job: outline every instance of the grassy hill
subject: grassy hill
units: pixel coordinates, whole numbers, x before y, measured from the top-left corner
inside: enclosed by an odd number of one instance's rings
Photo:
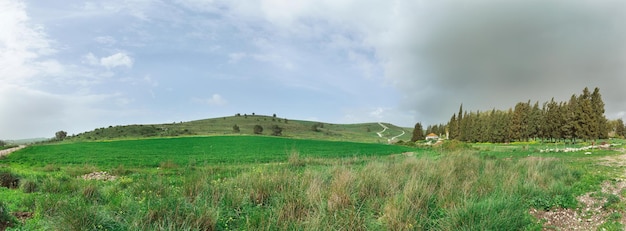
[[[387,123],[382,123],[389,128],[380,137],[377,133],[384,129],[377,123],[347,124],[337,124],[309,121],[287,119],[261,115],[241,115],[175,123],[146,125],[111,126],[107,128],[100,128],[73,136],[68,138],[75,141],[96,140],[129,139],[151,137],[191,136],[196,135],[206,136],[221,135],[254,135],[253,129],[256,124],[263,127],[262,135],[270,136],[273,132],[272,127],[277,126],[282,129],[282,137],[305,139],[382,143],[386,143],[390,138],[403,134],[397,139],[406,141],[411,138],[412,129],[404,128]],[[235,124],[239,129],[238,133],[234,129]],[[316,125],[317,129],[312,128]]]

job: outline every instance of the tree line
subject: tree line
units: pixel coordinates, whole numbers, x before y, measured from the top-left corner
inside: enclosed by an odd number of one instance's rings
[[[540,106],[539,102],[531,103],[531,101],[517,103],[514,108],[506,110],[494,110],[483,112],[479,111],[469,112],[463,110],[463,105],[459,107],[459,112],[453,115],[445,127],[449,135],[449,139],[454,139],[467,142],[488,142],[501,143],[515,141],[526,141],[539,139],[551,142],[568,140],[574,142],[578,140],[592,140],[608,138],[609,129],[619,136],[623,136],[624,125],[621,119],[616,122],[609,123],[604,114],[604,104],[598,87],[592,93],[586,87],[580,95],[572,95],[569,101],[557,102],[553,98]],[[441,131],[440,125],[435,128]]]

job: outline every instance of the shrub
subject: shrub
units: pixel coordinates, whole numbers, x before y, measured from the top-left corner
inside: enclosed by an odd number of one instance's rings
[[[61,170],[59,169],[61,168],[53,164],[47,164],[43,169],[43,171],[48,172],[53,172]]]
[[[254,134],[262,134],[263,130],[263,127],[259,125],[255,125],[253,129]]]
[[[17,188],[19,185],[19,178],[15,175],[10,172],[0,172],[0,185],[1,187],[12,188]]]
[[[447,151],[451,151],[466,150],[471,149],[471,145],[460,141],[454,140],[451,140],[447,141],[442,144],[441,145],[442,150]]]
[[[24,180],[26,181],[22,181],[21,186],[22,191],[25,193],[31,193],[36,191],[37,189],[37,184],[35,181],[31,180]]]
[[[282,130],[284,130],[280,127],[276,125],[273,125],[272,128],[272,135],[275,136],[281,136],[282,134]]]

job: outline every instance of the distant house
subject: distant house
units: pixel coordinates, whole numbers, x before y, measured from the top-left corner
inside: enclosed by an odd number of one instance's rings
[[[427,135],[425,139],[426,140],[438,140],[439,138],[439,136],[433,133],[431,133]]]

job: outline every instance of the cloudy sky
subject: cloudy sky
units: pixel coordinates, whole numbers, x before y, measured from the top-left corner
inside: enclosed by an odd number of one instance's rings
[[[461,104],[468,110],[506,109],[521,101],[547,101],[552,97],[562,102],[586,87],[599,87],[606,105],[606,114],[609,119],[626,118],[626,0],[442,0],[438,1],[422,0],[368,1],[360,0],[141,0],[74,1],[0,0],[0,140],[53,136],[55,131],[64,130],[71,134],[111,125],[161,123],[226,116],[238,113],[277,114],[281,117],[340,123],[350,123],[383,121],[409,127],[418,121],[424,124],[445,123]]]

